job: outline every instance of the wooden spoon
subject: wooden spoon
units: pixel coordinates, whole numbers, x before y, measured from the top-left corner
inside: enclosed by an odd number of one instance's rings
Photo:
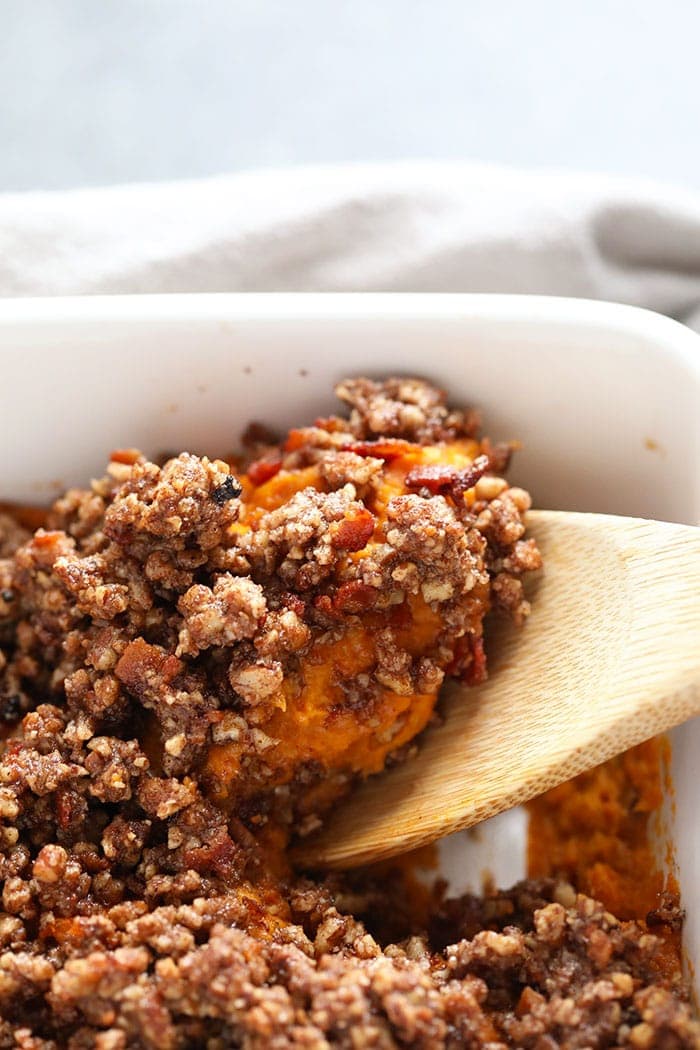
[[[533,612],[523,630],[497,624],[488,637],[489,680],[473,689],[454,682],[445,685],[441,708],[445,720],[425,732],[415,758],[365,782],[335,811],[322,831],[299,848],[297,858],[311,867],[352,867],[398,854],[474,824],[529,799],[644,740],[700,713],[700,528],[604,515],[539,511],[528,514],[529,534],[536,536],[546,566],[532,596]]]

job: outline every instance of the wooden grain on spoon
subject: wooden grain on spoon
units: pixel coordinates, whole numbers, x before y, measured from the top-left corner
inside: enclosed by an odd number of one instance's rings
[[[541,511],[528,514],[529,533],[537,538],[546,566],[533,598],[533,613],[522,631],[500,623],[488,636],[489,680],[474,688],[446,682],[442,707],[444,722],[426,731],[415,758],[363,783],[332,815],[323,831],[300,848],[298,858],[311,866],[350,867],[395,855],[476,823],[535,796],[626,749],[700,713],[700,528],[602,515]]]

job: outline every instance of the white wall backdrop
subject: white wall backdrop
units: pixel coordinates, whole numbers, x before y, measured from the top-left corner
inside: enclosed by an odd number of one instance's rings
[[[270,165],[422,157],[482,159],[520,165],[569,167],[648,175],[700,187],[700,4],[695,0],[383,0],[67,0],[0,0],[0,190],[55,187],[189,176]]]

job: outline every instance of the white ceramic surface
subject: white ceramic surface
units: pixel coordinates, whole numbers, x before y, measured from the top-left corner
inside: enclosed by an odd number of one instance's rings
[[[0,498],[40,502],[56,490],[99,473],[111,448],[136,445],[148,453],[188,450],[225,455],[251,418],[271,423],[280,430],[333,408],[332,383],[346,374],[418,373],[449,388],[453,402],[480,405],[488,434],[498,439],[518,437],[525,445],[516,458],[512,477],[530,489],[539,507],[611,512],[700,524],[700,339],[677,323],[645,311],[608,304],[536,297],[379,295],[224,295],[0,301]],[[685,937],[689,957],[700,970],[700,830],[695,819],[699,799],[694,771],[700,755],[700,719],[673,734],[675,801],[672,834],[687,919]],[[442,843],[441,861],[455,888],[478,887],[485,869],[504,885],[524,874],[525,819],[519,810]]]

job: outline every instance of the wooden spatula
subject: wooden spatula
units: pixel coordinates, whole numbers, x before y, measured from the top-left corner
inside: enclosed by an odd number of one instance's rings
[[[626,749],[700,713],[700,528],[603,515],[539,511],[528,515],[528,527],[542,549],[545,569],[534,590],[532,615],[523,630],[497,625],[487,638],[490,677],[484,685],[470,689],[453,682],[445,686],[442,724],[427,729],[415,758],[363,783],[333,814],[319,835],[300,846],[298,857],[311,866],[350,867],[399,854],[471,825],[527,800]]]

